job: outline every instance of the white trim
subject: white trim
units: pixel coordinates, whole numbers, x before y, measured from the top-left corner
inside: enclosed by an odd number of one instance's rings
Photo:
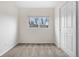
[[[13,45],[8,48],[2,53],[0,55],[1,56],[4,54],[17,45],[17,43]]]

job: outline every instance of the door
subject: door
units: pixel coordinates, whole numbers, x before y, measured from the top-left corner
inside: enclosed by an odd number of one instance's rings
[[[60,34],[61,42],[60,40],[61,45],[60,43],[62,49],[70,56],[76,56],[76,2],[66,2],[60,9],[60,26],[61,24],[60,28],[61,27]]]

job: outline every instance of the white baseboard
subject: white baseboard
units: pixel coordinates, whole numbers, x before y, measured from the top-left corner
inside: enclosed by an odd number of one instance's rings
[[[11,49],[17,45],[18,44],[15,44],[13,45],[8,48],[2,53],[0,55],[1,57],[3,55]]]

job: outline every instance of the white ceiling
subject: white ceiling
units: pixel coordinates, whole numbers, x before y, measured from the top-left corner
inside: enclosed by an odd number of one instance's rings
[[[53,8],[60,5],[60,4],[64,2],[58,1],[17,1],[16,3],[17,7],[22,8]]]

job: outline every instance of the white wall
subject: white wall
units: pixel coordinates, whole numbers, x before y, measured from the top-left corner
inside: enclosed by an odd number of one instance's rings
[[[59,29],[60,31],[59,24],[59,8],[55,8],[55,35],[56,41],[55,42],[58,47],[60,46],[60,34],[59,31],[60,33]]]
[[[54,22],[53,24],[54,20],[54,13],[53,8],[19,8],[19,43],[54,43],[55,40],[54,35],[54,27],[53,29],[54,26]],[[48,19],[49,23],[49,27],[47,28],[29,28],[29,21],[28,16],[49,16],[49,21]]]
[[[16,45],[17,33],[17,10],[15,5],[14,4],[16,3],[12,2],[1,2],[0,0],[0,55],[2,55],[3,54]]]
[[[61,6],[66,2],[64,1],[65,2],[61,2],[61,4],[60,4],[54,9],[55,13],[55,36],[56,40],[55,43],[59,48],[60,46],[60,22],[59,24],[60,20],[60,10],[59,10]]]

